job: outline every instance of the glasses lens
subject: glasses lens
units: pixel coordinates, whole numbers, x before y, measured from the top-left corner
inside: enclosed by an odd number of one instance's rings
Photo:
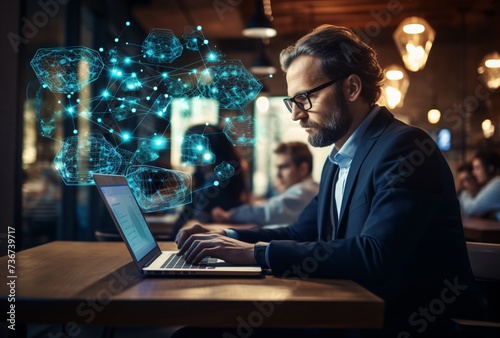
[[[307,94],[299,94],[294,97],[294,101],[301,110],[307,110],[311,108],[311,104]]]

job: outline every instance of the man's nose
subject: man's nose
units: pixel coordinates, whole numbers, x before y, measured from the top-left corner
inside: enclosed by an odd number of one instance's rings
[[[302,110],[294,103],[292,106],[292,110],[291,114],[292,116],[292,120],[295,121],[302,119],[305,117],[307,117],[307,112],[303,110]]]

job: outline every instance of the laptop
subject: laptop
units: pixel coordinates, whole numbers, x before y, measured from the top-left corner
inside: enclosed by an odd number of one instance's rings
[[[135,263],[143,275],[201,275],[257,276],[262,274],[261,266],[238,266],[229,264],[220,259],[207,257],[195,266],[185,262],[183,256],[178,256],[176,251],[161,251],[134,196],[125,176],[98,174],[94,173],[93,177],[97,187],[112,218]]]

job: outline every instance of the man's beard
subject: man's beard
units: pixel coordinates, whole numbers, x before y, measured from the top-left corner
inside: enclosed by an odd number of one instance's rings
[[[344,94],[341,90],[338,90],[335,96],[335,106],[330,115],[324,117],[323,126],[322,126],[315,122],[311,121],[300,123],[303,128],[311,128],[311,131],[308,136],[308,142],[314,147],[325,147],[331,145],[336,142],[344,136],[352,123],[352,115],[348,109]]]

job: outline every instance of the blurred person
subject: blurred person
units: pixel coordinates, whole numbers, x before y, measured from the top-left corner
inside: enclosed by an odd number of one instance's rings
[[[290,97],[283,99],[293,120],[298,121],[308,134],[308,142],[315,147],[333,146],[323,168],[318,195],[312,200],[293,224],[277,229],[254,228],[248,229],[210,230],[198,224],[180,231],[176,239],[180,254],[190,263],[196,263],[206,256],[217,257],[233,264],[257,264],[277,277],[300,279],[318,278],[347,279],[357,282],[384,300],[384,330],[351,331],[349,336],[405,337],[423,335],[430,337],[448,337],[454,334],[452,318],[485,319],[485,309],[471,270],[452,173],[441,151],[426,132],[397,120],[389,110],[376,104],[381,92],[383,73],[373,49],[347,28],[323,24],[281,52],[280,59]],[[332,332],[311,330],[309,336],[332,336]]]
[[[233,145],[227,138],[223,132],[219,127],[211,125],[200,124],[188,128],[185,135],[202,135],[207,138],[210,144],[211,150],[215,157],[215,163],[210,165],[196,166],[192,178],[192,202],[184,206],[174,226],[174,234],[187,222],[191,220],[196,220],[203,223],[208,223],[212,222],[211,212],[214,207],[218,206],[225,209],[229,209],[240,206],[247,201],[248,192],[245,180],[245,173],[243,161],[236,151]],[[234,175],[226,180],[221,180],[214,172],[214,167],[224,161],[228,163],[235,169]],[[213,185],[217,181],[219,185]]]
[[[280,143],[274,151],[275,157],[275,165],[277,170],[276,177],[276,186],[280,193],[279,195],[272,197],[260,205],[247,204],[225,211],[223,208],[217,207],[212,210],[212,218],[214,222],[226,222],[238,224],[245,223],[252,223],[260,226],[269,225],[286,225],[294,222],[305,207],[318,192],[320,186],[312,179],[313,159],[312,154],[306,144],[301,142],[289,142],[287,143]]]
[[[463,214],[468,217],[475,216],[489,218],[494,218],[500,222],[500,155],[491,151],[478,151],[472,159],[472,174],[478,183],[480,188],[478,192],[474,195],[474,191],[464,189],[460,194],[459,198]]]
[[[466,162],[462,164],[457,168],[455,183],[456,187],[457,195],[460,195],[462,191],[468,191],[471,196],[475,196],[479,190],[479,186],[475,178],[472,173],[472,162]]]

